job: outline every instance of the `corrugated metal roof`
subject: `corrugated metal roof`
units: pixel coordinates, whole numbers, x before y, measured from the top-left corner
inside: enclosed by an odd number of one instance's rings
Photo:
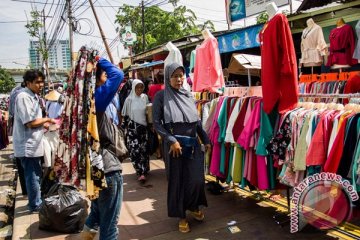
[[[300,12],[305,12],[303,11],[308,10],[314,8],[322,7],[327,5],[333,3],[337,3],[341,4],[349,2],[356,1],[354,0],[317,0],[303,0],[302,4],[301,4],[297,10],[298,14]],[[316,10],[318,10],[317,8]]]

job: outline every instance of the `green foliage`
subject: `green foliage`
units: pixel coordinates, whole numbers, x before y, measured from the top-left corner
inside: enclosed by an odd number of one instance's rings
[[[263,12],[259,14],[256,18],[257,24],[267,23],[265,22],[267,22],[269,17],[267,12]]]
[[[267,12],[263,12],[261,13],[256,17],[257,23],[257,24],[266,23],[268,21],[269,17]],[[288,10],[284,10],[283,9],[282,14],[287,15],[291,14],[290,13]]]
[[[41,54],[42,55],[44,60],[47,60],[48,58],[48,50],[44,47],[46,46],[44,37],[43,36],[41,33],[42,28],[44,27],[42,23],[41,22],[41,16],[39,12],[37,11],[31,11],[30,16],[31,14],[31,19],[25,26],[28,30],[27,32],[29,33],[30,37],[36,38],[38,39],[40,44],[38,49]]]
[[[3,94],[10,93],[12,89],[16,86],[15,80],[13,78],[10,74],[10,73],[0,66],[0,93],[5,93]]]
[[[132,32],[137,33],[137,41],[133,47],[134,51],[137,53],[153,48],[166,42],[190,35],[198,34],[206,27],[214,31],[214,25],[210,20],[201,25],[197,25],[195,22],[197,18],[194,12],[190,9],[186,8],[186,6],[178,6],[177,4],[180,0],[168,0],[174,7],[172,12],[165,11],[156,6],[145,7],[144,19],[145,31],[145,39],[146,45],[144,50],[142,47],[142,11],[141,6],[132,6],[124,4],[117,13],[115,23],[119,23],[119,28],[117,29],[121,35],[124,31],[126,26],[132,26]]]

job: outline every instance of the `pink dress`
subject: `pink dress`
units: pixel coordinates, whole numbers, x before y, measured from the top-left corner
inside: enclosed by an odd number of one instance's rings
[[[212,153],[209,171],[212,175],[220,177],[225,177],[220,172],[221,149],[221,145],[218,141],[220,133],[220,128],[217,120],[218,120],[219,113],[223,103],[224,99],[224,97],[220,97],[219,101],[216,108],[214,116],[212,125],[210,129],[210,134],[209,138],[213,145]]]
[[[236,142],[241,145],[246,151],[245,160],[244,173],[244,177],[249,180],[252,185],[257,186],[260,190],[264,190],[269,188],[269,184],[267,171],[266,158],[265,156],[255,155],[255,148],[257,141],[255,138],[255,135],[259,136],[260,124],[260,116],[261,106],[262,100],[255,100],[256,102],[254,107],[249,118],[245,127]]]

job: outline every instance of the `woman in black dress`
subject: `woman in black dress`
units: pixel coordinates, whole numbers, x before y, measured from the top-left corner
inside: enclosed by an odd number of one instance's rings
[[[185,78],[185,71],[184,67],[176,63],[166,66],[165,72],[165,89],[157,93],[153,102],[153,116],[154,126],[156,130],[161,136],[163,140],[164,158],[168,181],[168,195],[167,199],[168,211],[168,217],[180,217],[179,226],[179,231],[186,232],[190,231],[189,225],[186,219],[186,211],[189,210],[191,214],[196,220],[201,221],[204,219],[204,214],[199,207],[207,206],[207,202],[205,194],[204,161],[204,157],[199,140],[205,145],[206,151],[211,149],[210,141],[202,127],[196,108],[194,100],[190,92],[184,89],[182,85]]]

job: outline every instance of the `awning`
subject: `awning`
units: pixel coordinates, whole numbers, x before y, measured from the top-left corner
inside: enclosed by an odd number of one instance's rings
[[[158,61],[155,61],[141,64],[137,65],[135,65],[131,66],[130,70],[134,70],[146,68],[156,66],[164,63],[164,61],[162,60]]]
[[[261,67],[261,56],[246,54],[233,54],[228,68],[228,72],[232,74],[245,75],[257,76],[260,77]]]
[[[218,42],[219,52],[222,53],[232,52],[250,48],[259,47],[260,45],[259,37],[259,33],[263,27],[263,24],[259,24],[261,25],[256,25],[245,28],[240,29],[236,31],[229,33],[227,33],[217,36]]]

